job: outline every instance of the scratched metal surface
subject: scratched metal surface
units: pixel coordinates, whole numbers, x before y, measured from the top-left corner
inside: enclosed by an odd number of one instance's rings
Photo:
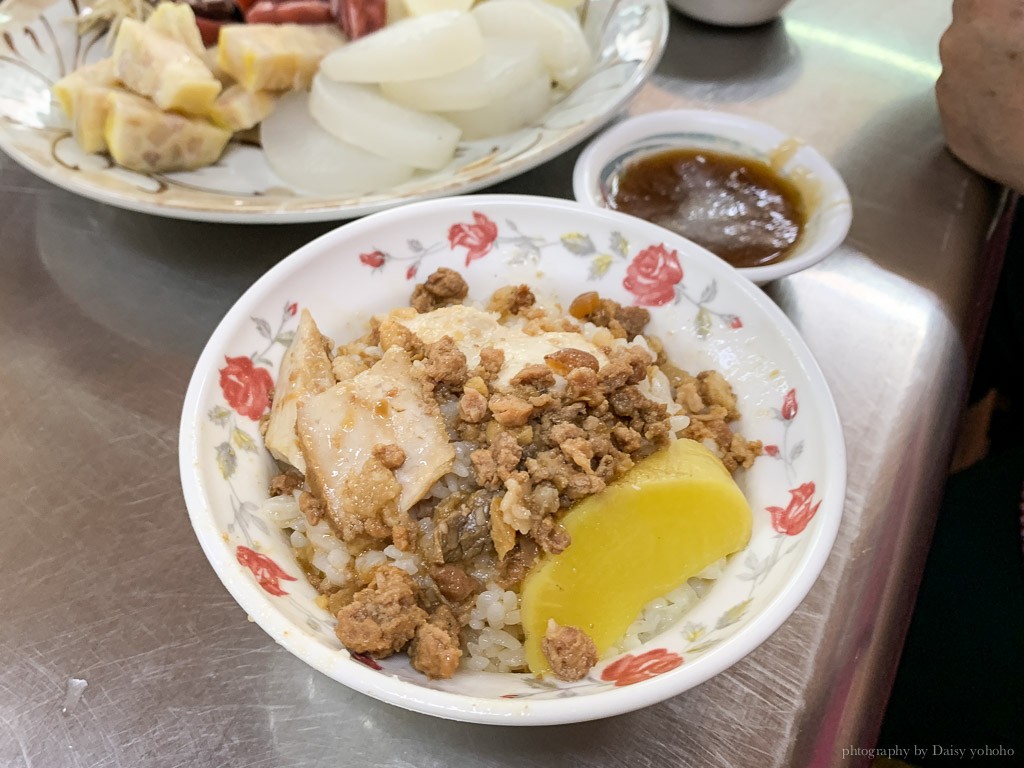
[[[245,619],[208,567],[188,525],[176,469],[177,421],[188,376],[206,338],[230,303],[269,266],[330,225],[271,228],[188,224],[121,212],[58,191],[0,157],[0,461],[6,479],[0,502],[0,767],[110,766],[211,768],[344,765],[405,766],[762,766],[839,764],[842,746],[871,746],[911,608],[942,482],[993,261],[979,251],[996,203],[995,193],[943,153],[931,92],[946,9],[929,0],[796,1],[785,12],[785,23],[743,32],[715,30],[674,17],[670,47],[654,81],[634,100],[632,111],[694,105],[725,108],[767,119],[808,139],[835,160],[855,196],[855,222],[846,245],[822,266],[768,290],[801,328],[834,389],[849,445],[849,487],[844,524],[824,574],[794,616],[754,654],[704,686],[644,711],[598,723],[524,731],[438,721],[390,707],[349,691],[298,662]],[[570,197],[574,152],[499,188]],[[88,683],[78,700],[68,688],[71,678]]]

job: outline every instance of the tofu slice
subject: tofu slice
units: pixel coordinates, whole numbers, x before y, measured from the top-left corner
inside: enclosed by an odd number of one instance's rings
[[[322,58],[343,44],[346,38],[332,25],[264,24],[247,24],[243,25],[226,25],[221,28],[218,43],[218,65],[248,91],[281,91],[299,89],[308,90]]]
[[[233,132],[249,129],[257,125],[273,112],[279,95],[272,92],[264,91],[251,92],[236,84],[228,88],[218,97],[208,115],[213,123]]]
[[[308,400],[298,410],[297,430],[306,465],[306,477],[314,491],[324,500],[332,517],[338,521],[346,515],[344,490],[372,456],[374,445],[395,444],[405,451],[406,461],[393,474],[402,487],[398,502],[399,512],[404,512],[425,496],[436,481],[452,469],[455,453],[436,402],[425,394],[420,381],[414,377],[408,354],[395,345],[373,367]]]
[[[186,2],[162,2],[154,10],[145,22],[145,26],[185,46],[195,55],[201,59],[204,55],[206,50],[192,9]]]
[[[332,365],[327,353],[328,342],[321,333],[309,312],[303,309],[294,338],[283,356],[264,441],[267,448],[275,458],[292,466],[304,473],[307,469],[296,432],[296,420],[299,404],[332,387],[336,382],[332,372]]]
[[[115,43],[113,55],[116,75],[129,90],[152,99],[157,106],[165,110],[175,110],[194,115],[206,115],[223,87],[200,58],[184,44],[165,36],[155,29],[133,19],[123,19]]]
[[[231,136],[230,132],[218,127],[203,119],[163,111],[146,99],[131,93],[114,91],[110,95],[104,134],[109,153],[117,164],[129,169],[144,172],[163,172],[195,169],[212,164],[219,158]]]

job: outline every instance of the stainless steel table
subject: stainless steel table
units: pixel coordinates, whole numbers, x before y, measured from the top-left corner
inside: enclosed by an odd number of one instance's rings
[[[701,687],[647,710],[601,722],[528,731],[445,722],[402,711],[345,689],[296,660],[245,619],[208,566],[189,526],[176,472],[177,424],[187,379],[205,340],[229,305],[269,266],[331,225],[274,228],[188,224],[124,212],[76,198],[0,159],[0,463],[4,478],[0,507],[0,767],[104,766],[217,768],[271,766],[799,766],[843,763],[843,747],[872,747],[914,599],[999,254],[982,248],[999,195],[944,153],[932,95],[937,40],[948,19],[943,4],[923,0],[796,0],[776,25],[745,31],[715,30],[674,17],[670,46],[656,76],[630,105],[635,112],[678,106],[716,107],[760,117],[805,137],[836,161],[854,196],[854,225],[845,246],[817,268],[769,287],[769,293],[797,323],[826,371],[845,426],[849,455],[849,488],[842,529],[824,574],[794,616],[752,656]],[[499,189],[569,197],[574,151]],[[88,682],[79,699],[70,679]]]

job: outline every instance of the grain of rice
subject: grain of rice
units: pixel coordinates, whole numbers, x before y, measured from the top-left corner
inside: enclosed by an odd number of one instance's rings
[[[365,578],[373,568],[382,565],[387,562],[388,558],[382,551],[371,550],[361,553],[355,560],[355,568],[358,573]]]
[[[268,498],[263,501],[258,512],[280,528],[293,527],[294,522],[302,516],[296,497],[291,495],[283,495]]]
[[[476,671],[480,672],[485,671],[490,663],[490,659],[482,655],[471,655],[463,660],[462,666],[471,671]]]
[[[339,547],[328,551],[327,558],[329,564],[338,569],[343,569],[350,562],[351,557],[345,549]]]

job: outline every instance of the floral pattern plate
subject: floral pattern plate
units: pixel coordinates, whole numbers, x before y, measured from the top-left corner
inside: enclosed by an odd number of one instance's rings
[[[278,642],[322,672],[355,689],[400,706],[448,718],[490,723],[548,724],[591,719],[628,711],[679,693],[726,669],[766,639],[798,605],[817,577],[832,546],[842,512],[845,488],[845,451],[841,428],[828,387],[812,356],[788,319],[761,291],[726,264],[690,242],[635,218],[566,201],[514,196],[474,196],[423,202],[374,215],[331,231],[285,259],[250,288],[222,320],[199,359],[185,400],[180,435],[180,470],[193,527],[214,569],[243,608]],[[723,576],[680,622],[635,651],[601,661],[582,682],[563,684],[526,675],[464,672],[447,681],[431,681],[411,669],[404,654],[379,661],[346,653],[335,638],[332,617],[320,609],[283,536],[258,510],[273,469],[256,429],[283,352],[291,339],[300,308],[308,308],[326,334],[340,343],[363,333],[369,315],[406,304],[415,281],[442,265],[457,269],[467,278],[473,299],[485,299],[498,286],[525,281],[541,293],[566,302],[587,289],[651,309],[650,332],[662,339],[671,358],[690,370],[719,369],[735,387],[743,417],[742,434],[765,442],[766,454],[737,478],[755,514],[750,546],[731,558]]]
[[[51,95],[51,84],[79,64],[94,62],[110,53],[104,30],[78,35],[73,19],[79,11],[80,0],[4,0],[0,5],[0,147],[16,161],[48,181],[79,194],[128,209],[177,218],[238,223],[279,223],[347,219],[413,201],[475,191],[529,170],[576,145],[609,121],[654,70],[664,49],[668,30],[668,13],[664,0],[588,0],[583,21],[584,32],[595,54],[595,67],[583,82],[559,99],[538,122],[513,133],[481,141],[461,142],[451,163],[436,172],[422,173],[400,186],[378,193],[343,197],[314,196],[292,190],[272,172],[258,146],[233,141],[218,164],[192,172],[144,175],[112,166],[107,156],[83,154],[70,135],[66,119]]]

